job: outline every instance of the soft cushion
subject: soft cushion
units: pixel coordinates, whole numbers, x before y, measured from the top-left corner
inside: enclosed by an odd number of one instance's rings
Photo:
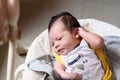
[[[120,29],[118,28],[113,25],[109,24],[105,22],[100,21],[95,19],[80,19],[78,20],[81,26],[83,26],[83,27],[91,32],[98,34],[102,36],[114,35],[115,36],[120,36]],[[48,34],[47,30],[46,30],[42,33],[34,40],[29,49],[26,57],[25,64],[26,64],[30,61],[41,55],[46,54],[50,54],[51,52],[51,47],[49,45]],[[24,74],[23,79],[24,80],[42,80],[42,79],[44,75],[43,73],[40,73],[32,71],[31,70],[27,68],[27,64],[26,66],[23,76]],[[113,66],[117,67],[117,66],[113,64]]]

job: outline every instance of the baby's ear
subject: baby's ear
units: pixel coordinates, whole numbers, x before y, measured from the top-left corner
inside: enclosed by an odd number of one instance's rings
[[[79,34],[79,29],[77,28],[76,27],[74,31],[75,35],[75,38],[79,38],[80,37]]]

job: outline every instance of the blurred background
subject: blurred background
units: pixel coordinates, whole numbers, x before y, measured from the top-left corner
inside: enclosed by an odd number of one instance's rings
[[[74,15],[77,19],[93,18],[96,19],[104,21],[114,25],[120,28],[120,0],[20,0],[20,16],[18,24],[19,24],[19,28],[20,28],[22,33],[21,40],[18,41],[18,45],[22,46],[26,48],[30,48],[29,47],[34,39],[42,32],[46,29],[47,29],[49,21],[51,17],[52,16],[58,13],[63,11],[67,11]],[[0,46],[0,80],[5,80],[6,78],[7,58],[8,44],[5,44]],[[15,70],[20,64],[24,63],[26,54],[22,55],[20,55],[19,50],[16,55],[15,62]]]

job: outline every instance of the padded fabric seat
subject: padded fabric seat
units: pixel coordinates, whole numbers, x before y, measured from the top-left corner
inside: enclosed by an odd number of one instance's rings
[[[47,29],[41,33],[35,39],[31,45],[29,49],[26,57],[25,62],[22,66],[22,68],[17,67],[19,68],[16,71],[16,77],[15,75],[16,80],[44,80],[44,78],[45,74],[43,73],[31,71],[28,67],[27,69],[27,63],[32,60],[36,58],[41,55],[46,54],[52,54],[52,50],[49,44],[48,35],[48,31]],[[109,24],[105,22],[100,21],[95,19],[78,19],[79,22],[82,27],[89,31],[97,34],[103,37],[104,36],[120,36],[120,29],[113,25]],[[113,66],[115,66],[114,63]]]

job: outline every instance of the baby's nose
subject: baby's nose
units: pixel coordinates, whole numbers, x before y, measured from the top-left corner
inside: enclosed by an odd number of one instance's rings
[[[56,50],[59,46],[59,44],[57,43],[55,43],[54,47]]]

